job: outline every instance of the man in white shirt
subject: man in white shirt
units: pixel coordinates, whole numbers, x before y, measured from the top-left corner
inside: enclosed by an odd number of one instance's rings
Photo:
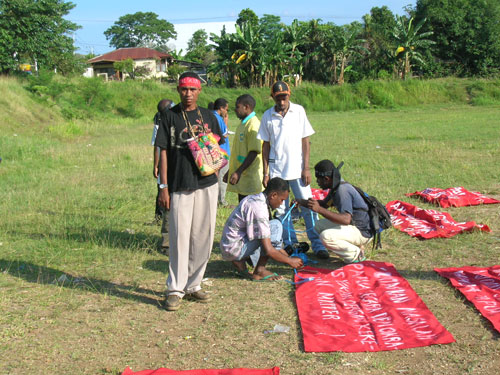
[[[308,199],[313,196],[310,188],[311,176],[309,168],[310,145],[309,138],[314,132],[303,107],[290,101],[290,88],[285,82],[279,81],[272,86],[271,93],[276,105],[266,111],[262,117],[259,132],[257,138],[263,141],[262,155],[264,172],[263,183],[265,188],[270,178],[279,177],[288,181],[296,199]],[[322,244],[318,234],[314,229],[314,225],[318,218],[317,214],[305,207],[301,207],[301,214],[305,221],[307,233],[313,250],[317,257],[324,259],[329,257],[328,252]],[[299,245],[290,215],[288,217],[283,224],[283,239],[286,247],[290,246],[295,247]],[[289,209],[289,199],[280,207],[279,214],[284,215]]]

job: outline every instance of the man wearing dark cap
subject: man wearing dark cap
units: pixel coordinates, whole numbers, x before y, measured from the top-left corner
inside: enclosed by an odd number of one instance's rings
[[[279,177],[288,181],[296,199],[307,199],[313,196],[310,187],[311,175],[309,168],[310,145],[309,138],[314,132],[303,107],[290,101],[290,88],[285,82],[279,81],[271,87],[271,94],[276,105],[266,111],[262,117],[258,136],[263,142],[262,154],[264,171],[263,184],[265,188],[270,178]],[[318,219],[317,214],[311,211],[306,207],[301,207],[301,214],[304,219],[308,236],[313,250],[317,257],[325,259],[329,256],[319,237],[318,233],[314,230],[314,224]],[[288,219],[283,223],[283,238],[286,248],[295,248],[299,245],[292,221]],[[289,210],[289,200],[287,199],[277,212],[283,216]]]
[[[197,105],[198,97],[201,91],[201,81],[197,74],[187,71],[180,76],[177,88],[181,103],[166,111],[161,112],[161,119],[155,145],[161,148],[160,159],[160,204],[169,211],[169,274],[167,282],[166,310],[173,311],[179,309],[183,297],[205,303],[210,300],[210,295],[202,291],[200,286],[212,248],[214,236],[218,193],[218,179],[216,174],[202,176],[187,145],[187,141],[191,136],[187,129],[191,127],[196,132],[208,129],[219,136],[222,142],[223,137],[216,119],[212,112]]]
[[[342,181],[339,169],[342,164],[337,167],[329,160],[323,160],[315,165],[315,174],[318,185],[323,189],[331,189],[326,198],[320,201],[311,198],[307,200],[301,199],[296,200],[300,205],[307,207],[313,211],[322,215],[325,219],[319,220],[315,227],[320,236],[321,240],[327,249],[341,257],[347,263],[355,263],[365,260],[364,246],[371,241],[370,221],[367,204],[355,188],[350,184]],[[327,210],[334,205],[338,212]]]

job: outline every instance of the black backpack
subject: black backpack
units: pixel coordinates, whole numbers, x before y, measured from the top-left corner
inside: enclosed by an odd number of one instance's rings
[[[356,186],[351,184],[364,200],[368,207],[368,212],[370,219],[370,224],[371,230],[373,237],[373,248],[375,249],[382,248],[381,242],[380,235],[382,231],[391,227],[391,219],[390,215],[384,205],[375,197],[370,195],[365,192],[360,188]]]

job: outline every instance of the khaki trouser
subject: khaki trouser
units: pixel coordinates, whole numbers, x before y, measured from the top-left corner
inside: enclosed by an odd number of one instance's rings
[[[330,251],[341,257],[347,264],[357,260],[360,253],[360,247],[369,243],[373,239],[364,237],[356,226],[352,225],[342,225],[334,223],[326,219],[322,219],[316,222],[315,228],[318,233],[320,233],[320,238],[325,247]]]
[[[227,184],[223,180],[224,175],[228,172],[229,168],[229,162],[228,164],[219,170],[218,181],[219,186],[218,193],[218,203],[221,205],[227,205],[228,203],[226,200],[225,195],[226,197]],[[228,180],[229,178],[231,176],[228,176]]]
[[[211,253],[214,237],[217,205],[218,183],[206,188],[190,191],[175,192],[171,196],[171,205],[169,213],[169,232],[170,236],[169,259],[169,275],[167,279],[167,295],[173,294],[182,298],[186,293],[192,293],[201,289],[200,285]]]
[[[162,240],[161,245],[162,248],[166,248],[169,247],[169,237],[168,226],[169,228],[168,219],[169,214],[165,209],[165,212],[163,213],[161,229]]]

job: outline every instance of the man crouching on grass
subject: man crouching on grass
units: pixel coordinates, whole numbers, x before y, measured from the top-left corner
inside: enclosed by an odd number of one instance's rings
[[[289,195],[288,182],[280,178],[272,178],[262,193],[246,196],[234,210],[225,223],[220,244],[221,253],[224,260],[232,261],[238,272],[242,277],[260,281],[283,279],[278,274],[270,272],[265,267],[269,258],[288,265],[293,268],[299,268],[303,266],[303,261],[299,258],[289,256],[282,248],[282,234],[283,230],[281,222],[276,219],[270,220],[270,209],[277,209]],[[250,257],[256,266],[252,274],[248,272],[246,262]]]
[[[318,221],[315,226],[315,230],[320,234],[320,238],[325,247],[342,258],[345,263],[356,263],[365,260],[364,246],[372,240],[370,221],[367,205],[362,197],[352,185],[342,180],[340,172],[341,165],[336,167],[330,160],[322,160],[314,166],[317,183],[321,189],[331,189],[325,199],[318,201],[312,198],[295,200],[298,203],[321,215],[325,218]],[[327,210],[334,205],[338,212]]]

